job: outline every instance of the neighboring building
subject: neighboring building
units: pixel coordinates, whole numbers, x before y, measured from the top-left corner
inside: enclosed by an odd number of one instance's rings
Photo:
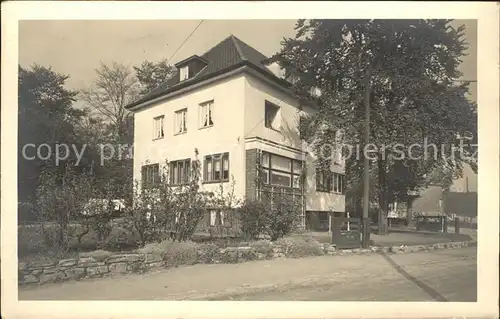
[[[271,193],[282,192],[301,203],[303,227],[307,221],[315,228],[328,218],[327,212],[345,213],[345,201],[343,193],[344,177],[344,162],[339,156],[331,162],[331,170],[326,172],[316,172],[316,165],[298,131],[298,120],[301,112],[314,113],[314,106],[302,105],[289,89],[290,84],[280,76],[281,70],[274,65],[266,65],[269,58],[232,35],[202,55],[193,55],[177,63],[178,73],[166,83],[127,107],[135,115],[134,148],[134,179],[143,183],[155,181],[165,160],[170,162],[170,182],[174,185],[185,183],[190,162],[194,159],[194,149],[198,150],[203,172],[202,189],[216,192],[222,184],[226,190],[234,178],[234,192],[236,197],[263,200]],[[213,218],[209,217],[207,222],[213,224]],[[261,182],[256,181],[260,174]]]
[[[412,205],[412,213],[422,214],[435,215],[445,214],[452,217],[462,217],[467,220],[477,218],[477,174],[473,172],[472,168],[468,165],[464,165],[463,172],[463,176],[454,180],[447,191],[439,186],[431,186],[422,190],[419,197],[415,199]]]

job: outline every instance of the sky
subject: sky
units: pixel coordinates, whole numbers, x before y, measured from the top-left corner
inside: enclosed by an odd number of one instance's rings
[[[143,60],[156,61],[171,57],[201,20],[24,20],[19,23],[19,64],[25,68],[34,63],[45,66],[50,66],[57,72],[71,76],[66,83],[68,88],[76,90],[88,87],[95,78],[95,70],[101,61],[105,63],[115,61],[132,66],[139,65]],[[202,54],[228,36],[232,34],[269,57],[280,50],[280,43],[283,38],[296,36],[294,28],[296,20],[205,20],[171,60],[172,64],[194,54]],[[454,27],[463,23],[466,27],[466,39],[469,44],[469,55],[464,57],[460,68],[464,74],[463,79],[476,81],[477,57],[477,20],[454,20]],[[471,99],[477,101],[476,84],[471,84]]]

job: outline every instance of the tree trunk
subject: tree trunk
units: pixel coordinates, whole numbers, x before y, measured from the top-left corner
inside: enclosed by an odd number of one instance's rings
[[[387,222],[387,196],[386,166],[386,162],[381,153],[379,153],[377,162],[378,166],[379,191],[379,214],[378,219],[379,235],[386,235],[387,233],[386,220]]]
[[[412,222],[412,208],[413,200],[415,200],[411,197],[407,200],[406,207],[406,213],[407,225],[410,226]]]

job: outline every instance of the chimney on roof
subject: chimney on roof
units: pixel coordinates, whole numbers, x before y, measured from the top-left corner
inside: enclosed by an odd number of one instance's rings
[[[179,62],[174,65],[179,70],[178,74],[179,78],[179,82],[186,80],[193,77],[203,69],[209,62],[197,55],[194,55],[190,57]]]

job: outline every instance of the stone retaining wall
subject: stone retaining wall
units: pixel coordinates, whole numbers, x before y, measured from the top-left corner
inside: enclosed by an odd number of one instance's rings
[[[118,254],[110,256],[101,261],[91,257],[82,257],[74,259],[67,259],[51,262],[31,263],[33,264],[19,263],[18,268],[18,284],[41,284],[71,280],[80,280],[90,278],[96,278],[115,274],[138,273],[143,273],[151,269],[156,269],[175,266],[167,263],[160,255],[135,253],[131,254]],[[197,263],[236,263],[254,260],[260,260],[286,258],[286,252],[280,245],[274,244],[272,249],[267,252],[260,252],[252,247],[233,247],[222,249],[208,259],[205,251],[197,251]],[[474,240],[466,242],[456,242],[427,245],[408,246],[374,247],[367,249],[337,250],[333,244],[321,244],[324,254],[329,255],[348,255],[374,253],[394,253],[398,254],[419,251],[428,251],[436,249],[446,249],[466,247],[475,244]]]

